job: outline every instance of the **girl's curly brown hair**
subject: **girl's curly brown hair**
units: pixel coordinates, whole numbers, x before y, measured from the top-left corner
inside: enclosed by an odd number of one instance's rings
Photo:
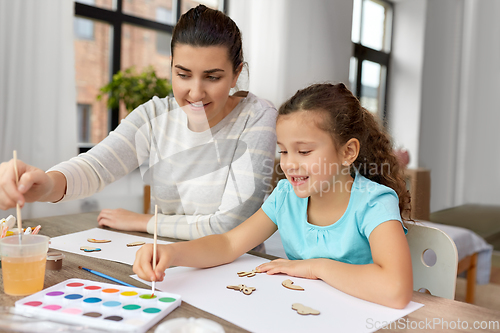
[[[278,115],[285,115],[302,110],[315,111],[320,114],[323,121],[317,121],[317,127],[331,134],[334,143],[338,149],[352,138],[356,138],[360,144],[360,149],[358,157],[350,167],[351,176],[355,176],[356,170],[365,177],[380,184],[390,187],[396,192],[399,198],[399,209],[403,221],[411,221],[410,194],[406,187],[402,172],[397,159],[393,152],[391,141],[389,136],[381,127],[372,114],[361,106],[360,102],[347,88],[344,84],[314,84],[304,89],[300,90],[280,107]]]

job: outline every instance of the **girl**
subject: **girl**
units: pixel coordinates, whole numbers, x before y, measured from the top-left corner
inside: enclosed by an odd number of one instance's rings
[[[200,5],[183,14],[173,31],[171,43],[172,84],[174,97],[155,98],[134,110],[108,137],[88,152],[54,167],[46,172],[18,161],[19,189],[15,184],[13,161],[0,165],[0,209],[7,209],[26,202],[41,201],[53,202],[78,199],[92,195],[140,166],[143,176],[152,186],[152,198],[159,206],[159,235],[187,239],[228,231],[245,220],[258,210],[268,189],[276,147],[275,127],[277,111],[270,103],[250,93],[228,94],[235,86],[244,64],[241,35],[235,23],[222,12]],[[103,209],[98,218],[99,225],[130,231],[153,231],[154,222],[151,215],[138,214],[122,209]]]
[[[342,291],[363,299],[395,308],[405,308],[412,296],[412,266],[402,218],[409,216],[409,197],[396,158],[393,154],[388,136],[382,132],[373,116],[367,111],[344,85],[317,84],[299,91],[280,107],[276,128],[281,157],[280,164],[286,176],[254,215],[234,229],[224,234],[209,236],[193,241],[158,246],[158,263],[155,271],[152,270],[152,244],[144,245],[137,253],[133,269],[141,278],[149,280],[163,280],[165,269],[171,266],[209,267],[231,262],[269,237],[278,229],[289,260],[279,259],[260,265],[256,270],[270,274],[284,273],[293,276],[321,280]]]

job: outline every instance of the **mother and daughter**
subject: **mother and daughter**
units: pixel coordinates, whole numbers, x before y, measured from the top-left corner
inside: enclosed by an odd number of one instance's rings
[[[18,161],[19,187],[15,185],[13,161],[0,164],[0,209],[7,209],[26,202],[70,200],[90,195],[139,166],[147,165],[153,188],[153,199],[160,207],[159,235],[193,240],[158,246],[156,270],[152,268],[153,248],[151,244],[144,245],[137,253],[133,269],[143,280],[162,281],[169,266],[211,267],[231,262],[246,252],[258,246],[279,229],[287,259],[279,259],[260,265],[256,270],[270,274],[284,273],[292,276],[322,280],[347,294],[394,308],[403,308],[409,303],[413,291],[411,258],[405,235],[410,199],[388,136],[384,133],[375,119],[343,84],[315,84],[299,91],[276,111],[269,103],[249,93],[229,95],[229,90],[235,86],[243,64],[240,32],[233,21],[221,12],[198,6],[182,16],[174,30],[172,38],[172,81],[174,98],[154,99],[133,111],[110,136],[87,153],[60,164],[46,172]],[[98,219],[100,225],[125,230],[153,231],[152,217],[123,210],[103,210]],[[276,138],[281,156],[280,165],[286,176],[262,205],[272,170]]]

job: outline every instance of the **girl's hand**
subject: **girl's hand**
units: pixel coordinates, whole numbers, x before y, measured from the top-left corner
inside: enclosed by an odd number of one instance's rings
[[[157,263],[155,271],[153,272],[152,264],[153,254],[153,244],[145,244],[137,251],[135,260],[133,266],[133,270],[141,279],[149,281],[162,281],[165,275],[164,271],[171,266],[171,262],[173,261],[173,252],[170,245],[157,244]]]
[[[264,272],[270,275],[281,273],[286,274],[290,276],[306,278],[311,279],[318,279],[318,277],[314,275],[313,270],[313,259],[305,260],[296,260],[279,259],[260,265],[256,268],[258,272]]]
[[[14,161],[13,159],[8,162],[0,164],[0,209],[5,210],[16,207],[16,203],[23,207],[25,202],[29,202],[42,201],[52,190],[54,186],[52,179],[42,170],[26,164],[20,160],[17,160],[18,178],[18,187],[16,184],[16,177],[14,167]]]
[[[136,231],[147,232],[147,224],[150,219],[153,215],[141,214],[137,213],[119,208],[121,209],[103,209],[100,213],[97,219],[99,226],[107,226],[116,229],[121,230],[132,231]]]

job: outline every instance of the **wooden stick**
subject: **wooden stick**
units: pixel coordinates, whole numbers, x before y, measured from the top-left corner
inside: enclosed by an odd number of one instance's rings
[[[157,221],[158,207],[159,206],[155,205],[155,218],[154,235],[153,254],[153,271],[155,271],[156,267],[156,262],[157,242]],[[154,296],[155,287],[155,283],[156,277],[155,280],[152,281],[152,296]]]
[[[23,235],[22,226],[22,222],[20,205],[17,202],[16,206],[17,218],[17,222],[19,234],[19,243],[23,242],[22,241],[22,233]],[[14,166],[16,181],[16,187],[18,187],[18,184],[19,178],[17,166],[17,152],[15,149],[13,152]]]

